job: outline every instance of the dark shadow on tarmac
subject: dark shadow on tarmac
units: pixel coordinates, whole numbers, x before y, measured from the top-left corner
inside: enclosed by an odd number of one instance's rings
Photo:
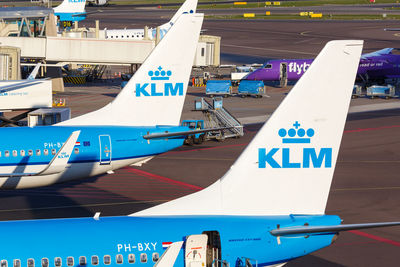
[[[235,65],[244,64],[252,64],[254,63],[263,64],[269,60],[271,60],[271,58],[255,56],[243,55],[239,54],[227,53],[222,53],[221,52],[220,57],[222,64],[237,64]]]
[[[400,115],[400,109],[386,109],[388,110],[371,111],[365,112],[361,112],[348,114],[347,120],[349,121],[360,120],[364,120],[377,118],[392,117],[399,117]]]
[[[303,257],[302,257],[292,261],[285,265],[287,267],[336,267],[345,267],[344,265],[338,264],[321,258],[313,255],[308,255]]]

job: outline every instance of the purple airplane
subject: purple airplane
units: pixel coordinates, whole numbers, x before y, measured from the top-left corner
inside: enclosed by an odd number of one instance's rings
[[[385,79],[396,78],[400,78],[400,55],[393,54],[392,52],[395,48],[385,48],[385,49],[362,55],[360,61],[357,76],[357,81],[367,84],[375,83],[382,84],[384,83]],[[299,79],[313,62],[313,59],[290,59],[284,60],[270,60],[260,68],[247,75],[244,79],[249,80],[277,81],[281,81],[285,80],[290,81],[295,81]]]

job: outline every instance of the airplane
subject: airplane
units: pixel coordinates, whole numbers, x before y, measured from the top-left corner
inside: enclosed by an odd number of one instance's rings
[[[125,39],[144,40],[144,29],[128,29],[104,29],[106,39]],[[198,0],[186,0],[171,19],[170,21],[160,26],[160,31],[161,39],[176,21],[181,14],[188,13],[196,13],[197,4]],[[157,29],[148,29],[148,37],[155,40]]]
[[[71,21],[73,22],[78,21],[78,22],[83,20],[86,19],[87,11],[86,13],[85,8],[86,0],[63,0],[63,2],[58,6],[52,9],[54,10],[54,15],[58,17],[59,21]]]
[[[398,49],[391,48],[387,48],[362,55],[360,60],[356,80],[367,85],[374,83],[383,84],[386,79],[395,79],[400,78],[400,55],[391,53]],[[244,79],[250,80],[279,81],[287,77],[287,81],[296,81],[301,77],[310,66],[314,59],[283,59],[281,60],[271,60],[266,63],[260,68],[248,74]]]
[[[107,6],[109,4],[109,0],[88,0],[88,5],[91,6]]]
[[[108,173],[116,169],[133,164],[139,165],[146,162],[156,155],[183,145],[185,136],[199,132],[206,132],[212,129],[191,130],[186,126],[178,126],[186,94],[189,78],[202,23],[202,15],[192,15],[182,14],[174,25],[148,57],[124,88],[111,103],[100,109],[51,126],[0,128],[0,137],[8,141],[0,143],[0,189],[14,189],[35,187]],[[63,166],[54,165],[58,158],[60,151],[64,148],[63,144],[72,149],[67,150],[60,156],[68,158],[67,162],[63,161]],[[72,136],[75,131],[78,135]]]
[[[18,267],[79,266],[154,266],[158,267],[233,266],[281,266],[289,261],[331,245],[341,231],[379,227],[399,226],[400,222],[390,222],[355,224],[342,224],[340,216],[324,214],[350,101],[363,41],[346,40],[329,42],[306,72],[223,177],[204,190],[126,216],[102,217],[97,212],[93,218],[85,218],[15,221],[0,222],[2,234],[0,265]],[[199,20],[199,15],[187,15]]]

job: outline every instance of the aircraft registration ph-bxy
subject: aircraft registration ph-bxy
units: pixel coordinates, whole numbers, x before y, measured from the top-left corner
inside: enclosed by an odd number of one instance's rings
[[[367,84],[372,83],[383,83],[385,79],[400,78],[400,55],[392,53],[395,48],[385,48],[385,49],[362,55],[359,64],[357,74],[357,81]],[[266,63],[260,68],[247,75],[244,79],[251,80],[276,81],[287,78],[288,81],[296,81],[303,75],[310,66],[314,59],[283,59],[281,60],[271,60]]]
[[[52,126],[5,128],[0,129],[0,137],[8,142],[0,143],[0,188],[7,189],[37,187],[70,180],[98,175],[125,166],[144,163],[156,155],[183,145],[186,134],[208,131],[207,129],[191,131],[188,127],[179,126],[179,123],[202,21],[201,15],[191,16],[183,14],[162,40],[154,49],[139,69],[124,88],[110,104],[98,110],[60,123]]]
[[[306,73],[295,86],[225,175],[209,187],[201,191],[127,216],[87,218],[0,222],[2,235],[0,263],[1,267],[98,266],[155,266],[159,267],[184,266],[188,267],[203,266],[249,266],[248,261],[259,266],[281,266],[289,261],[330,245],[340,231],[355,229],[400,225],[400,222],[342,225],[340,217],[324,214],[338,153],[362,47],[362,41],[334,41],[327,44]],[[187,15],[199,23],[201,18],[197,15]]]

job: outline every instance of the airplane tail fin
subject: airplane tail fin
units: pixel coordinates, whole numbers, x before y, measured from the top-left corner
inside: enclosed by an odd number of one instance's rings
[[[54,8],[54,13],[80,13],[85,12],[85,8],[86,0],[75,0],[77,1],[64,0],[60,5]]]
[[[198,1],[199,0],[186,0],[174,15],[170,20],[170,21],[160,26],[161,30],[169,30],[172,26],[178,19],[182,14],[187,13],[191,14],[196,12]]]
[[[180,16],[175,24],[160,42],[153,50],[142,65],[115,99],[109,104],[103,108],[76,118],[59,123],[58,125],[110,125],[133,126],[172,125],[179,125],[180,118],[183,106],[197,44],[203,19],[203,14],[185,14]]]
[[[151,215],[275,215],[302,214],[324,214],[344,127],[361,53],[363,41],[332,41],[327,44],[309,68],[229,170],[222,178],[204,190],[164,204],[133,214],[134,216]]]

